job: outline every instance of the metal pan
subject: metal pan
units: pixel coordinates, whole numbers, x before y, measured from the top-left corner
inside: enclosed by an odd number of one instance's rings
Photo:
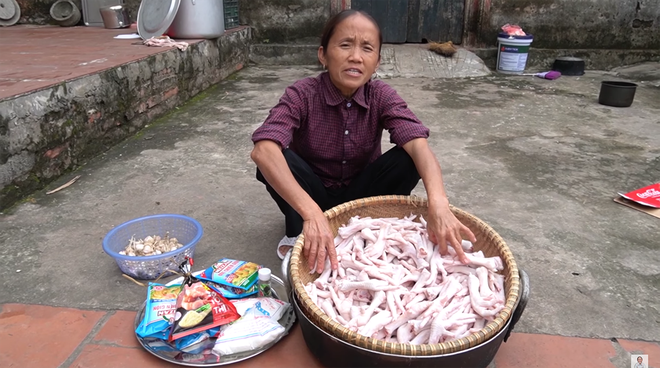
[[[417,367],[421,368],[450,367],[457,368],[464,367],[474,368],[487,367],[494,358],[501,344],[507,340],[526,307],[530,292],[528,275],[523,270],[519,270],[521,285],[521,294],[512,316],[502,330],[489,340],[472,348],[449,354],[433,356],[421,356],[415,357],[377,352],[352,345],[329,334],[318,327],[309,320],[300,309],[294,290],[291,295],[290,299],[299,320],[304,339],[311,352],[327,367]],[[289,278],[288,267],[283,267],[283,271],[286,269],[285,278]]]
[[[144,349],[153,355],[168,362],[179,365],[197,367],[213,367],[231,364],[246,360],[254,357],[266,351],[279,342],[282,338],[288,334],[295,322],[296,318],[293,308],[289,309],[278,322],[285,327],[285,333],[278,339],[268,345],[258,349],[242,353],[223,356],[221,356],[218,362],[216,358],[207,362],[188,362],[176,359],[175,356],[179,354],[174,354],[161,351],[156,348],[136,334],[137,340]],[[286,302],[291,303],[289,296],[286,291],[284,282],[272,274],[271,279],[272,288],[277,298]],[[134,323],[134,332],[142,320],[144,315],[146,303],[145,301],[136,316]],[[167,283],[172,284],[180,283],[183,280],[180,278]]]
[[[118,5],[125,5],[125,0],[82,0],[82,13],[84,24],[87,26],[103,27],[104,25],[103,19],[100,10],[101,8],[106,7]]]

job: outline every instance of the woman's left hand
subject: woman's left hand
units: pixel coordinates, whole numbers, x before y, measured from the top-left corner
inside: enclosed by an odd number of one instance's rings
[[[468,260],[464,252],[461,244],[463,239],[469,240],[476,243],[476,238],[469,228],[462,224],[454,215],[451,211],[447,202],[446,204],[432,205],[429,206],[429,212],[427,220],[427,228],[430,240],[439,246],[440,253],[444,255],[448,254],[448,243],[454,248],[459,259],[462,263],[467,264]]]

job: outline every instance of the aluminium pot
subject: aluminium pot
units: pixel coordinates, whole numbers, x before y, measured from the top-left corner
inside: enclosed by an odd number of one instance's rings
[[[219,0],[181,0],[178,10],[167,33],[171,38],[188,39],[210,39],[219,37],[225,32],[224,17],[224,10],[223,1]]]
[[[105,28],[110,29],[126,28],[130,26],[131,22],[127,8],[121,5],[114,5],[116,6],[101,7],[100,10],[103,22]]]
[[[63,27],[71,27],[77,25],[81,18],[81,14],[76,4],[71,0],[58,0],[50,7],[50,14],[54,21],[59,25]]]
[[[513,328],[520,318],[526,306],[529,296],[530,289],[528,276],[524,270],[519,269],[521,292],[517,304],[511,317],[500,331],[489,340],[474,347],[453,353],[433,356],[412,356],[382,353],[366,349],[346,342],[331,335],[317,326],[307,318],[300,308],[295,291],[291,287],[292,283],[290,277],[290,250],[282,265],[282,270],[287,286],[287,290],[291,290],[291,300],[307,346],[314,356],[326,367],[344,367],[348,368],[361,367],[378,367],[397,368],[401,367],[432,368],[442,367],[463,368],[486,368],[494,358],[501,344],[507,341]]]
[[[12,26],[16,24],[20,20],[21,14],[21,10],[19,5],[16,0],[0,0],[0,26],[4,27],[7,26]]]

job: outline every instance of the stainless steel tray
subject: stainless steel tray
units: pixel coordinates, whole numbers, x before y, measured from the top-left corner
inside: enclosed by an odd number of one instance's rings
[[[213,361],[203,362],[191,362],[177,359],[170,353],[159,351],[150,346],[148,341],[144,340],[136,334],[135,335],[138,341],[145,350],[157,357],[171,363],[185,366],[200,367],[210,367],[226,365],[249,359],[262,353],[278,343],[282,338],[288,334],[295,321],[296,317],[292,306],[290,305],[288,310],[278,322],[285,327],[285,333],[278,339],[263,348],[237,354],[227,355],[219,357],[219,361],[216,361],[217,357],[215,355]],[[272,274],[271,279],[272,288],[274,293],[277,298],[286,302],[291,303],[283,281]],[[144,302],[136,316],[134,323],[134,331],[136,330],[144,315],[146,305],[146,301]],[[182,278],[178,278],[168,283],[168,285],[176,284],[182,282]]]

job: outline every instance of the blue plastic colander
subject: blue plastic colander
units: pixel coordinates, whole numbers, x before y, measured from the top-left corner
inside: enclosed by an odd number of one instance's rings
[[[204,234],[201,224],[194,219],[183,215],[171,214],[160,214],[135,219],[124,223],[111,230],[105,237],[103,241],[103,250],[114,258],[123,273],[134,278],[144,280],[152,280],[161,276],[165,277],[173,274],[170,270],[178,271],[178,266],[184,261],[186,256],[193,258],[194,248]],[[164,237],[167,232],[170,237],[174,237],[184,246],[174,251],[152,256],[134,256],[122,255],[118,253],[126,248],[131,238],[140,239],[156,235]]]

